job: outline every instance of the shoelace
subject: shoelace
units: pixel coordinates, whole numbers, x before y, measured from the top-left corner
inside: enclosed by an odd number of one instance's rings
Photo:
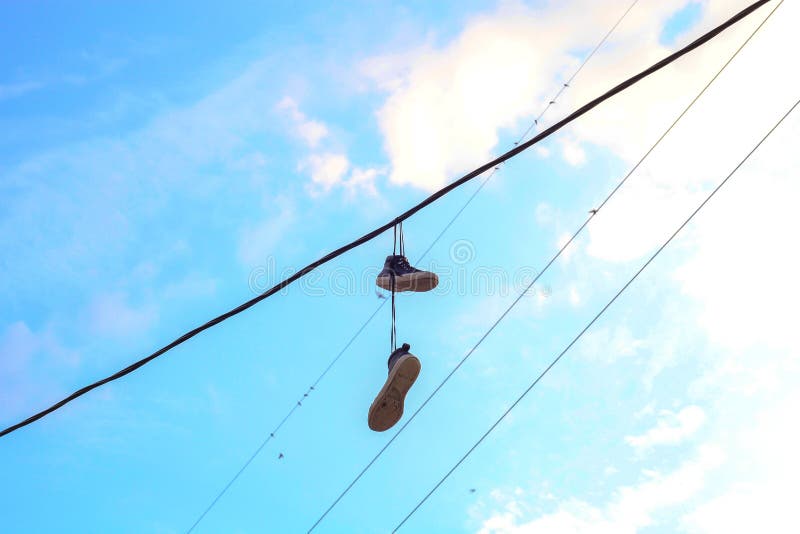
[[[398,250],[398,233],[399,235],[399,255],[405,257],[404,238],[402,223],[401,221],[399,224],[395,225],[394,230],[394,239],[393,254],[397,256]]]
[[[395,265],[392,265],[391,282],[391,300],[392,310],[390,343],[392,353],[396,350],[397,346],[396,341],[397,341],[396,326],[395,286],[396,278],[395,266],[399,266],[401,269],[405,266],[410,267],[404,255],[404,239],[403,235],[402,222],[394,226],[394,236],[393,255],[395,255]],[[400,258],[397,260],[397,254],[398,238],[399,236]]]
[[[405,270],[413,270],[406,257],[404,256],[400,256],[396,261],[397,266]]]

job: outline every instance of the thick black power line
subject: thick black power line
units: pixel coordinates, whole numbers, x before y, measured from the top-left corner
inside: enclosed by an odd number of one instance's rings
[[[728,175],[703,201],[645,263],[564,349],[503,413],[490,427],[438,482],[406,516],[395,528],[392,532],[399,530],[407,521],[485,439],[559,361],[564,355],[603,314],[669,244],[730,179],[800,103],[799,99],[772,127]]]
[[[276,434],[301,405],[302,401],[308,397],[351,345],[360,335],[388,300],[383,300],[357,330],[310,387],[304,392],[302,397],[294,404],[281,421],[262,441],[234,475],[222,488],[198,517],[186,533],[192,532],[271,440],[275,438]],[[566,82],[563,82],[555,95],[547,101],[544,107],[513,145],[518,146],[538,124],[545,114],[572,83],[591,59],[604,44],[633,8],[641,0],[634,0],[584,59]],[[463,205],[452,217],[436,237],[419,257],[415,264],[422,261],[498,171],[496,166],[480,184]]]
[[[397,431],[329,506],[317,520],[308,532],[313,531],[379,458],[466,361],[506,316],[518,303],[571,243],[575,240],[594,217],[611,199],[681,120],[766,23],[783,2],[781,0],[706,84],[639,160],[596,208],[590,212],[590,217],[574,232],[570,238],[556,253],[530,283],[517,297],[462,359],[439,384]]]
[[[20,422],[0,431],[0,437],[4,436],[32,423],[96,388],[125,376],[202,332],[244,311],[281,290],[320,266],[357,247],[366,243],[407,219],[453,190],[520,153],[559,130],[607,100],[632,86],[709,41],[725,30],[743,19],[771,0],[759,0],[689,44],[639,73],[626,80],[578,109],[568,116],[527,141],[467,174],[436,192],[384,225],[333,251],[286,278],[265,292],[191,330],[150,355],[105,378],[79,389],[64,399]]]

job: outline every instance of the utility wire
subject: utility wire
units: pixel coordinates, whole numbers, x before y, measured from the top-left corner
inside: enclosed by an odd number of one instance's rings
[[[557,252],[529,284],[517,297],[488,330],[468,352],[380,450],[339,495],[317,520],[308,532],[313,531],[329,513],[371,467],[439,391],[482,343],[495,328],[528,292],[570,244],[575,240],[594,217],[610,200],[672,130],[751,40],[783,2],[782,0],[777,5],[759,25],[737,49],[733,54],[678,116],[650,148],[606,197],[596,209],[592,210],[588,219],[574,232],[570,238]]]
[[[481,166],[441,189],[384,225],[335,250],[306,266],[261,294],[195,328],[148,356],[105,378],[79,389],[64,399],[20,422],[0,431],[1,437],[30,424],[94,389],[125,376],[200,333],[244,311],[281,290],[320,266],[357,247],[375,238],[460,186],[536,144],[588,112],[600,104],[632,86],[709,41],[725,30],[743,19],[771,0],[759,0],[689,44],[658,62],[614,87],[532,138],[489,162]]]
[[[544,109],[524,133],[522,137],[524,139],[530,131],[534,128],[547,110],[556,103],[561,94],[566,90],[582,70],[588,62],[604,44],[628,14],[640,0],[634,0],[622,15],[594,48],[587,56],[570,78],[564,83],[554,97],[550,99]]]
[[[641,0],[634,0],[608,31],[585,58],[568,80],[562,84],[558,91],[546,104],[539,114],[519,138],[514,142],[514,146],[519,145],[538,124],[545,114],[572,83],[589,61],[604,44],[633,8]],[[190,534],[267,444],[277,433],[286,421],[301,405],[299,400],[289,411],[278,426],[267,436],[232,478],[222,489],[187,531]],[[422,261],[470,204],[500,168],[494,167],[463,205],[453,216],[427,248],[419,257],[415,264]],[[307,398],[310,394],[350,346],[388,301],[383,300],[349,340],[308,390],[303,394],[303,398]]]
[[[204,510],[187,531],[187,534],[191,533],[198,525],[259,454],[270,441],[275,438],[276,434],[301,405],[302,400],[298,400],[287,413],[277,426],[270,433],[255,450],[235,474],[221,490]],[[307,398],[311,391],[314,391],[319,383],[375,316],[386,302],[385,299],[375,310],[372,314],[355,333],[308,390],[304,393],[303,398]]]
[[[780,119],[712,192],[703,201],[631,278],[566,347],[542,372],[512,404],[457,462],[405,517],[391,532],[397,532],[407,521],[484,440],[558,362],[562,357],[604,313],[617,299],[668,245],[729,180],[800,103],[799,99]]]

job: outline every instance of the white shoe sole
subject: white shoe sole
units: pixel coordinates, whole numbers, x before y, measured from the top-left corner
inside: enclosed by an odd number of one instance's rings
[[[435,273],[427,272],[420,272],[396,277],[395,282],[395,292],[404,292],[408,291],[421,292],[429,291],[435,288],[438,284],[438,277]],[[392,281],[391,276],[378,276],[376,280],[376,285],[387,291],[392,291]]]
[[[385,384],[374,400],[369,410],[368,419],[369,428],[378,432],[382,432],[394,426],[402,417],[404,409],[404,402],[406,395],[420,373],[421,364],[418,358],[411,354],[406,354],[399,359],[390,372]]]

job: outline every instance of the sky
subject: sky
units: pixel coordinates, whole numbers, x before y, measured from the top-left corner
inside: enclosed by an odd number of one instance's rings
[[[7,427],[89,383],[115,372],[405,210],[437,189],[511,147],[628,7],[629,0],[468,2],[226,2],[4,2],[0,9],[0,67],[0,426]],[[792,415],[799,404],[800,346],[794,333],[800,264],[794,236],[800,111],[790,115],[717,195],[534,389],[404,525],[402,531],[495,534],[797,532],[800,520],[794,513],[800,433]],[[290,409],[293,414],[198,525],[195,532],[305,532],[394,434],[369,431],[366,412],[386,377],[391,310],[385,305],[341,353],[383,300],[373,281],[393,243],[388,233],[324,266],[286,290],[191,340],[131,374],[0,440],[0,515],[5,532],[186,532]],[[392,530],[800,97],[800,76],[789,60],[800,46],[798,2],[785,2],[565,252],[320,524],[316,532],[380,533]],[[438,272],[441,286],[431,293],[398,295],[398,336],[422,362],[422,373],[407,397],[405,422],[550,259],[774,8],[774,0],[749,19],[502,166],[424,257],[420,257],[481,184],[471,181],[405,223],[407,256],[419,267]],[[545,114],[535,132],[707,31],[749,4],[740,0],[640,0]],[[309,390],[340,351],[336,364]]]

